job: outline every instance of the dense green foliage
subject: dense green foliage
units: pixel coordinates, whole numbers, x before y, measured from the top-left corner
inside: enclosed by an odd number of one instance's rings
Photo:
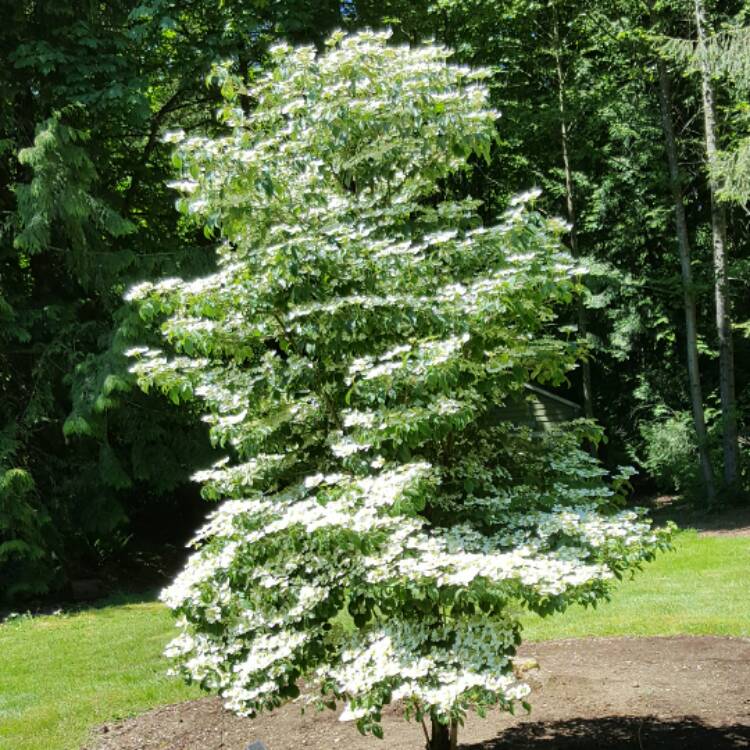
[[[177,123],[188,132],[213,132],[219,89],[204,84],[212,63],[231,58],[239,70],[259,71],[273,39],[319,43],[332,27],[392,26],[397,42],[437,38],[455,48],[459,60],[493,68],[492,105],[501,112],[492,160],[445,185],[483,200],[482,214],[497,215],[510,195],[535,185],[544,188],[536,207],[568,219],[558,93],[563,93],[579,252],[589,265],[587,314],[594,410],[610,440],[599,452],[612,466],[626,459],[640,465],[640,488],[691,489],[701,499],[688,414],[681,285],[654,66],[665,37],[695,40],[691,3],[609,4],[576,0],[526,3],[477,0],[301,1],[114,0],[108,1],[3,0],[0,136],[0,591],[3,596],[39,592],[91,571],[163,510],[196,493],[185,483],[193,470],[210,465],[203,427],[190,413],[135,390],[122,350],[148,334],[122,304],[122,293],[136,279],[201,273],[210,268],[214,242],[173,210],[173,198],[165,184],[174,171],[162,135]],[[693,261],[701,371],[716,476],[720,476],[717,341],[713,318],[711,239],[706,159],[702,143],[700,83],[687,58],[671,55],[668,64]],[[740,63],[716,67],[718,128],[729,215],[729,294],[736,323],[750,318],[746,286],[750,268],[742,176],[748,131],[745,71]],[[747,340],[739,330],[734,343],[741,448],[746,445],[750,396]],[[708,33],[733,32],[713,40],[719,45],[741,37],[748,7],[735,2],[708,8]],[[564,395],[582,402],[579,371],[573,371]],[[575,324],[578,312],[572,308],[562,315]]]
[[[177,115],[185,128],[210,126],[217,93],[203,82],[214,60],[234,56],[258,63],[269,40],[280,34],[312,39],[326,31],[309,24],[325,18],[325,2],[298,13],[294,1],[279,9],[278,18],[261,3],[84,2],[62,3],[52,1],[8,3],[0,43],[5,64],[0,80],[3,103],[1,145],[0,317],[0,598],[43,591],[93,569],[127,540],[128,518],[148,517],[154,503],[175,508],[182,485],[196,465],[210,461],[203,430],[193,417],[134,390],[121,351],[131,336],[142,341],[144,332],[123,306],[122,293],[133,279],[200,270],[208,264],[210,242],[180,221],[164,183],[171,170],[169,151],[159,137]]]

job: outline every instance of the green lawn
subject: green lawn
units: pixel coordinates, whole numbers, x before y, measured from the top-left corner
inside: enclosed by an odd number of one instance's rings
[[[595,608],[571,607],[567,612],[544,619],[529,615],[524,618],[524,639],[539,640],[591,636],[639,635],[644,636],[680,634],[750,636],[750,537],[728,536],[699,537],[694,531],[679,533],[676,539],[674,552],[661,555],[632,580],[626,579],[620,583],[611,600]]]
[[[199,694],[166,677],[161,652],[172,631],[171,618],[162,606],[154,602],[114,604],[76,614],[16,620],[0,626],[0,749],[5,750],[77,750],[85,740],[89,729],[99,723],[139,712],[153,706],[189,698]],[[577,636],[699,634],[750,636],[750,537],[699,537],[691,531],[678,535],[675,553],[663,555],[633,580],[621,583],[611,602],[595,610],[576,609],[545,620],[526,616],[525,637],[534,640]]]
[[[199,694],[165,675],[166,664],[160,655],[172,629],[171,616],[160,603],[147,602],[119,604],[88,610],[78,614],[17,620],[0,626],[0,749],[5,750],[74,750],[84,742],[91,727],[109,720],[134,714],[156,705],[179,701]]]

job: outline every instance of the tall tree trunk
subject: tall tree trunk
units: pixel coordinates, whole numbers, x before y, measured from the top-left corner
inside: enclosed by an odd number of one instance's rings
[[[723,433],[724,480],[729,489],[736,486],[738,475],[738,443],[735,398],[734,361],[727,277],[726,218],[725,212],[717,199],[717,182],[710,172],[711,213],[713,248],[715,305],[716,323],[719,345],[720,387]],[[701,0],[695,0],[694,5],[702,88],[706,154],[709,168],[715,163],[717,153],[715,100],[709,62],[706,55],[705,36],[705,12]]]
[[[677,240],[680,259],[686,332],[686,352],[693,420],[697,441],[702,479],[709,504],[714,504],[716,499],[714,476],[709,456],[699,366],[697,341],[696,310],[691,263],[691,253],[676,144],[671,113],[672,105],[671,87],[665,64],[660,58],[657,63],[659,83],[659,96],[662,124],[669,167],[672,198],[674,206]]]
[[[448,725],[442,724],[433,717],[431,729],[431,737],[427,746],[427,750],[456,750],[457,744],[457,735],[458,725],[455,721]]]
[[[565,105],[565,82],[561,57],[561,46],[558,15],[556,6],[553,1],[552,7],[553,21],[553,51],[556,68],[558,95],[558,108],[560,120],[560,131],[565,183],[566,205],[568,220],[570,227],[570,243],[573,256],[578,257],[579,251],[572,171],[570,166],[567,119]],[[582,364],[582,391],[585,417],[594,418],[593,394],[590,363],[585,359]],[[587,326],[586,313],[582,300],[579,299],[577,310],[579,334],[585,339],[587,335]]]

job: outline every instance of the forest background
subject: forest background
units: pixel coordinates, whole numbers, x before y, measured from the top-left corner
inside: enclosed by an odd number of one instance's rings
[[[561,317],[589,341],[590,362],[571,374],[569,388],[557,391],[604,425],[609,440],[599,452],[606,465],[634,464],[637,493],[680,493],[702,506],[746,501],[748,486],[747,444],[750,413],[750,302],[746,290],[750,274],[750,35],[745,28],[750,5],[740,2],[601,0],[250,0],[0,0],[3,22],[0,33],[0,250],[0,598],[15,599],[63,590],[72,580],[94,576],[184,541],[208,509],[189,476],[212,461],[206,427],[174,391],[170,400],[139,392],[123,351],[153,336],[122,297],[137,280],[204,274],[212,262],[215,238],[174,209],[175,194],[165,185],[176,171],[164,133],[178,126],[189,132],[212,132],[219,91],[205,78],[214,62],[231,59],[251,76],[263,68],[269,45],[279,40],[320,45],[332,29],[392,28],[394,44],[434,39],[455,49],[458,62],[492,67],[493,105],[502,112],[491,164],[476,163],[471,174],[442,187],[445,192],[480,197],[487,219],[501,213],[511,195],[538,185],[543,191],[537,206],[570,222],[569,247],[590,268],[586,304],[563,311]]]

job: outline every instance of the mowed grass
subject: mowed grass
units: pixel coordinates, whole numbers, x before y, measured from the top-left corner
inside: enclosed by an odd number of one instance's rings
[[[698,635],[750,636],[750,536],[699,536],[693,530],[677,534],[674,552],[661,554],[631,580],[628,575],[618,584],[609,602],[602,602],[596,609],[573,606],[564,613],[545,618],[532,615],[524,615],[524,640],[541,640],[594,636],[659,636],[685,634]]]
[[[5,750],[72,750],[81,747],[93,726],[140,712],[151,707],[196,697],[200,693],[165,675],[167,666],[162,651],[173,630],[172,616],[159,602],[116,604],[88,610],[77,614],[21,619],[0,625],[0,749]]]
[[[162,605],[154,602],[130,602],[95,608],[77,614],[23,619],[0,625],[0,749],[5,750],[77,750],[85,742],[91,729],[99,724],[143,711],[155,706],[196,697],[199,692],[165,676],[166,663],[161,653],[173,630],[171,617]],[[533,640],[594,636],[640,636],[684,634],[750,636],[750,537],[698,537],[693,531],[678,534],[675,552],[664,554],[633,579],[618,584],[611,601],[591,610],[578,607],[546,619],[526,615],[524,637]]]

